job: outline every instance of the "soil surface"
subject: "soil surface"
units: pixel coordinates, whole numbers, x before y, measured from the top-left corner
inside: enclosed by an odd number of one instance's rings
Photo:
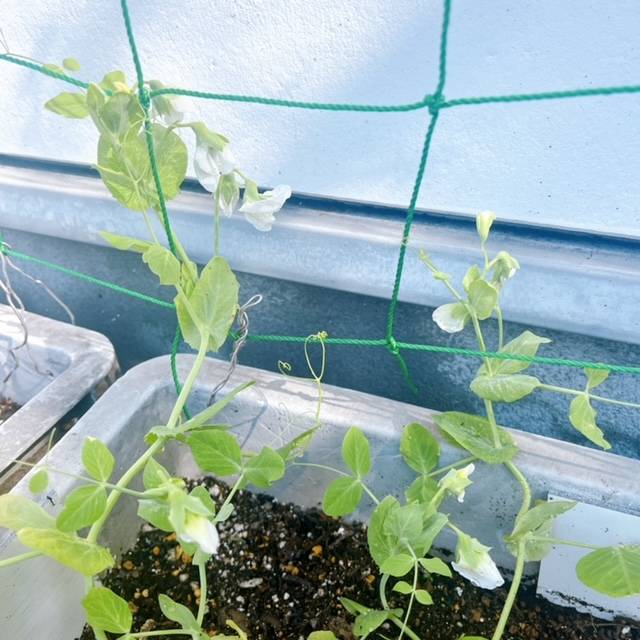
[[[270,497],[241,491],[235,498],[236,510],[229,520],[219,526],[221,542],[219,554],[208,565],[208,590],[209,610],[203,627],[211,636],[233,632],[225,626],[225,620],[232,619],[247,632],[250,640],[304,640],[313,630],[332,630],[340,640],[353,640],[351,625],[353,618],[340,605],[338,597],[345,596],[371,607],[379,607],[378,592],[379,573],[368,552],[365,527],[329,518],[316,509],[304,510],[294,505],[279,503]],[[134,631],[158,631],[177,627],[162,617],[157,601],[163,592],[195,612],[201,596],[197,570],[174,537],[145,525],[134,548],[124,554],[119,565],[106,576],[104,583],[129,601],[134,614]],[[421,583],[433,596],[434,606],[415,605],[410,627],[424,640],[456,640],[462,634],[491,636],[507,593],[506,589],[491,591],[478,589],[455,574],[453,579],[435,576]],[[624,620],[606,621],[552,604],[536,596],[534,585],[522,587],[503,640],[640,640],[640,624]],[[219,504],[229,489],[218,481],[206,480],[211,494]],[[398,638],[398,628],[384,624],[371,638]],[[406,597],[392,595],[390,582],[388,590],[390,605],[406,607]],[[84,629],[80,640],[93,640],[92,631]],[[178,636],[155,636],[154,640],[171,640]]]
[[[20,405],[9,399],[0,399],[0,424],[17,412],[20,407]]]

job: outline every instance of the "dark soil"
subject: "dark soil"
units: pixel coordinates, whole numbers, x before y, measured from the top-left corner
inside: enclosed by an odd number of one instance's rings
[[[20,405],[9,399],[0,399],[0,424],[6,420],[14,414],[20,407]]]
[[[225,627],[225,620],[232,619],[247,632],[250,640],[303,640],[314,630],[332,630],[340,640],[352,640],[351,624],[353,619],[339,603],[338,596],[345,596],[368,606],[379,607],[378,592],[379,573],[368,552],[365,526],[345,523],[328,517],[316,509],[304,510],[294,505],[280,503],[267,496],[242,491],[235,499],[236,512],[219,527],[221,540],[220,553],[209,563],[209,611],[204,626],[211,636],[231,631]],[[175,629],[175,624],[163,618],[157,603],[158,594],[164,593],[196,611],[200,596],[197,567],[191,565],[174,536],[145,526],[135,547],[124,555],[119,566],[108,573],[104,583],[129,601],[134,614],[134,630]],[[417,605],[410,625],[423,640],[455,640],[462,634],[491,636],[507,593],[506,589],[492,591],[480,590],[454,574],[453,580],[436,576],[422,584],[433,596],[434,606]],[[529,585],[521,590],[503,640],[640,640],[640,625],[619,619],[610,623],[547,602],[535,596],[535,586]],[[227,491],[227,487],[213,480],[206,480],[212,496],[219,503]],[[371,638],[397,638],[398,629],[389,625]],[[94,640],[92,632],[85,628],[80,640]],[[400,595],[391,605],[406,606],[406,598]]]

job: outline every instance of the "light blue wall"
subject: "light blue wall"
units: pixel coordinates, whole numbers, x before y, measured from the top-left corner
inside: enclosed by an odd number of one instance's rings
[[[217,91],[321,101],[399,103],[419,100],[435,87],[438,43],[442,8],[440,0],[241,0],[172,2],[168,0],[135,0],[132,4],[132,16],[147,76],[180,85]],[[442,113],[433,146],[432,161],[420,202],[421,207],[467,214],[490,208],[503,218],[640,237],[640,139],[640,94],[564,101],[460,108]],[[453,0],[446,94],[447,98],[640,83],[640,3],[635,0]],[[295,191],[403,205],[409,200],[427,118],[426,111],[398,114],[341,114],[219,103],[200,103],[203,118],[231,138],[242,165],[263,184],[289,183]],[[2,0],[2,28],[14,51],[44,61],[58,61],[75,54],[84,66],[81,77],[92,80],[119,65],[132,74],[132,65],[117,1]],[[42,104],[62,88],[59,82],[4,63],[0,73],[0,152],[85,162],[95,161],[95,133],[88,122],[71,122],[42,111]]]

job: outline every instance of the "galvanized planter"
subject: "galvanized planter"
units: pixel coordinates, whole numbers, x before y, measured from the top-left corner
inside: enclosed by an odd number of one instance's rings
[[[118,461],[120,474],[144,450],[143,435],[149,427],[165,422],[175,399],[168,357],[161,357],[137,366],[116,382],[50,453],[50,465],[77,473],[81,472],[80,449],[86,436],[98,436],[110,446]],[[513,432],[520,448],[519,464],[531,481],[535,497],[543,498],[552,493],[633,514],[640,515],[640,462],[522,432]],[[337,455],[345,430],[353,424],[365,429],[376,463],[369,484],[376,494],[400,493],[414,476],[399,458],[398,445],[403,426],[415,420],[433,429],[433,411],[341,388],[326,386],[322,428],[311,445],[307,456],[315,462],[337,465]],[[18,640],[31,640],[46,626],[48,640],[69,640],[79,633],[84,620],[80,602],[84,587],[82,578],[46,559],[39,558],[3,571],[0,581],[0,624],[6,636]],[[256,385],[237,397],[223,416],[249,448],[281,444],[312,425],[317,395],[312,383],[240,365],[226,390],[246,380],[257,380]],[[508,568],[513,563],[500,538],[509,531],[520,500],[519,488],[505,472],[479,465],[465,503],[447,502],[447,509],[454,520],[493,548],[498,564]],[[318,505],[330,476],[319,470],[296,466],[272,490],[278,499],[308,506]],[[135,501],[122,499],[104,533],[103,541],[118,552],[134,542],[141,524],[135,514]],[[226,362],[207,360],[192,400],[192,410],[203,408],[215,383],[226,373]],[[187,447],[168,446],[161,461],[178,474],[188,476],[200,475]],[[72,478],[56,476],[48,496],[57,506],[75,485]],[[25,550],[13,537],[0,537],[0,558]],[[442,465],[462,457],[461,452],[443,442]],[[184,378],[194,357],[185,355],[178,360],[180,373]],[[27,604],[36,582],[40,596],[36,612]],[[364,503],[355,517],[365,517],[371,511],[372,503]],[[453,539],[442,534],[437,546],[452,548]],[[13,491],[27,495],[28,476]],[[42,504],[53,513],[59,508],[43,497]]]
[[[113,347],[107,338],[96,332],[26,312],[21,312],[28,331],[28,340],[25,346],[11,351],[23,342],[23,328],[17,316],[10,307],[0,304],[0,382],[0,395],[23,405],[16,413],[0,425],[0,492],[11,483],[13,474],[18,470],[12,461],[28,456],[32,460],[38,456],[38,449],[56,423],[90,394],[96,397],[113,381],[117,368],[117,361]]]

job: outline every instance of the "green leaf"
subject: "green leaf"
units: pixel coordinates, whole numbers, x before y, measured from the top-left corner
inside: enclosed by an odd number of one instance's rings
[[[469,287],[468,297],[469,303],[474,310],[479,320],[485,320],[491,317],[498,301],[498,290],[492,285],[483,280],[479,279],[471,283]]]
[[[67,75],[66,74],[65,69],[58,65],[53,63],[46,63],[42,65],[45,69],[58,73],[63,74]]]
[[[570,405],[570,409],[569,418],[572,425],[588,439],[593,443],[606,450],[610,449],[611,445],[604,437],[603,431],[597,426],[596,422],[597,412],[591,405],[587,394],[582,394],[573,399]]]
[[[35,473],[30,480],[29,484],[29,488],[32,493],[37,494],[44,492],[48,488],[49,482],[49,477],[48,472],[46,468],[42,468]]]
[[[511,535],[505,537],[508,549],[516,556],[518,551],[518,542],[524,539],[525,544],[524,549],[525,561],[540,561],[549,553],[552,544],[546,540],[552,536],[553,519],[574,507],[576,503],[569,501],[555,501],[553,502],[541,502],[527,512],[516,521],[516,525]]]
[[[285,473],[285,464],[283,458],[275,451],[269,447],[264,447],[258,455],[250,458],[245,465],[244,471],[246,480],[252,484],[259,488],[268,488],[275,482],[283,477]]]
[[[152,457],[146,463],[143,473],[143,484],[146,490],[157,488],[169,480],[171,476],[167,470],[156,460]]]
[[[396,498],[392,496],[386,496],[375,509],[370,519],[367,535],[370,554],[378,566],[382,565],[386,559],[395,553],[396,543],[388,537],[385,531],[384,525],[387,519],[392,512],[401,507]]]
[[[410,570],[414,568],[415,562],[414,558],[410,555],[401,553],[390,557],[385,560],[382,565],[381,568],[382,573],[388,574],[394,577],[401,577],[407,574]]]
[[[389,615],[387,611],[378,611],[372,610],[357,616],[353,626],[353,632],[356,637],[363,637],[367,636],[378,628],[387,620]]]
[[[67,498],[63,510],[58,516],[56,521],[56,525],[59,530],[65,532],[72,532],[83,528],[89,526],[98,520],[103,513],[106,507],[106,491],[103,486],[91,485],[87,485],[75,489]]]
[[[103,482],[108,481],[114,471],[115,465],[115,459],[107,446],[98,439],[91,437],[87,437],[84,443],[82,453],[82,461],[88,473],[96,480]]]
[[[305,454],[313,438],[320,427],[318,425],[307,430],[282,447],[277,450],[279,454],[285,462],[290,462]]]
[[[413,586],[407,582],[402,580],[395,583],[392,590],[396,592],[400,593],[404,595],[407,595],[413,592]]]
[[[477,265],[472,265],[468,270],[464,277],[463,282],[463,286],[467,294],[471,285],[471,284],[482,277],[480,269]]]
[[[447,303],[435,309],[432,315],[432,319],[438,326],[442,330],[448,333],[456,333],[462,331],[470,317],[467,309],[465,305],[461,303]]]
[[[451,577],[452,573],[448,565],[444,563],[441,559],[437,558],[420,558],[419,563],[421,567],[430,573],[441,575],[447,577]]]
[[[540,380],[533,376],[518,374],[513,375],[480,375],[473,380],[470,386],[471,390],[481,398],[496,402],[514,402],[523,398],[530,394],[540,386]]]
[[[85,93],[62,92],[45,103],[45,108],[57,114],[68,118],[77,119],[86,118],[89,114]]]
[[[228,264],[222,257],[217,256],[210,261],[203,270],[192,292],[188,297],[195,316],[191,316],[181,296],[177,296],[175,300],[179,323],[185,339],[192,348],[199,349],[202,331],[209,335],[208,351],[217,351],[225,341],[232,325],[237,311],[239,284]]]
[[[640,545],[629,545],[607,547],[596,550],[583,557],[577,564],[576,571],[579,578],[585,585],[599,592],[612,597],[625,597],[640,594]]]
[[[432,597],[430,595],[427,591],[422,589],[415,590],[415,597],[418,602],[423,605],[432,605],[433,603]]]
[[[408,502],[412,502],[416,501],[422,503],[429,503],[437,492],[439,488],[438,482],[433,478],[426,476],[418,476],[405,492],[405,496]]]
[[[203,471],[207,471],[220,476],[236,475],[242,471],[242,451],[235,437],[223,431],[212,430],[194,433],[188,438],[187,443],[192,450],[195,460]]]
[[[190,125],[192,130],[196,136],[198,143],[204,144],[220,152],[224,150],[229,141],[227,138],[222,135],[212,131],[202,122],[195,122]]]
[[[122,598],[106,587],[92,587],[82,602],[87,614],[87,620],[89,624],[95,628],[112,633],[121,634],[130,632],[133,620],[131,611],[127,602]]]
[[[44,529],[55,527],[55,519],[50,515],[39,505],[33,501],[25,497],[11,494],[0,495],[0,526],[15,531],[25,528]]]
[[[413,469],[419,473],[424,474],[428,473],[436,467],[439,461],[440,453],[440,446],[436,438],[425,427],[418,423],[411,423],[404,428],[400,447],[400,451],[406,463]]]
[[[388,536],[396,538],[401,545],[407,545],[412,546],[423,530],[423,511],[419,504],[410,504],[398,508],[391,511],[387,516],[384,523],[384,533]]]
[[[348,466],[358,478],[364,477],[371,471],[372,465],[369,442],[361,430],[356,427],[351,427],[344,438],[342,446],[342,455],[345,462]]]
[[[589,391],[595,388],[600,385],[608,379],[610,371],[605,369],[587,369],[589,368],[583,370],[587,376],[588,382],[587,387]]]
[[[357,602],[345,597],[339,597],[340,602],[347,612],[354,616],[371,611],[371,608],[363,605]]]
[[[117,70],[108,73],[104,76],[102,81],[100,83],[100,87],[105,90],[110,91],[117,91],[116,83],[125,84],[126,86],[126,75],[121,71]]]
[[[150,269],[159,279],[162,285],[175,285],[180,283],[181,271],[181,265],[179,260],[166,248],[160,245],[154,244],[143,253],[143,261],[148,265]]]
[[[170,597],[164,594],[159,594],[159,603],[162,613],[169,619],[180,624],[183,629],[194,630],[199,630],[200,626],[191,611],[185,606],[172,600]]]
[[[337,640],[337,639],[333,632],[329,631],[321,630],[323,631],[317,631],[311,632],[307,638],[307,640]]]
[[[325,492],[323,500],[323,509],[326,514],[335,517],[347,515],[355,510],[361,501],[363,493],[363,489],[360,481],[356,478],[350,477],[341,477],[331,482]]]
[[[135,252],[142,254],[155,245],[153,243],[125,236],[109,233],[111,232],[100,231],[99,235],[116,249]]]
[[[81,67],[77,59],[72,57],[68,57],[63,60],[63,65],[65,69],[72,72],[79,71]]]
[[[72,534],[52,529],[22,528],[17,533],[18,539],[26,546],[41,553],[86,576],[93,576],[113,566],[114,560],[109,550],[95,543],[89,542]]]
[[[148,522],[153,526],[158,529],[169,532],[173,532],[174,528],[169,519],[169,514],[170,510],[168,504],[164,502],[159,502],[155,500],[148,500],[144,499],[138,501],[138,508],[137,512],[139,517]]]
[[[512,354],[532,357],[536,356],[540,345],[550,343],[550,339],[538,336],[530,331],[525,331],[502,347],[498,353]],[[531,364],[530,362],[515,360],[506,360],[493,359],[491,366],[493,375],[509,375],[518,373],[528,368]],[[489,374],[485,364],[479,370],[479,374]]]
[[[518,449],[513,439],[507,431],[498,426],[498,432],[502,447],[497,449],[494,445],[489,422],[484,418],[460,412],[446,412],[435,416],[435,421],[441,430],[453,439],[455,443],[462,447],[478,458],[490,464],[499,464],[510,461],[516,456]]]

